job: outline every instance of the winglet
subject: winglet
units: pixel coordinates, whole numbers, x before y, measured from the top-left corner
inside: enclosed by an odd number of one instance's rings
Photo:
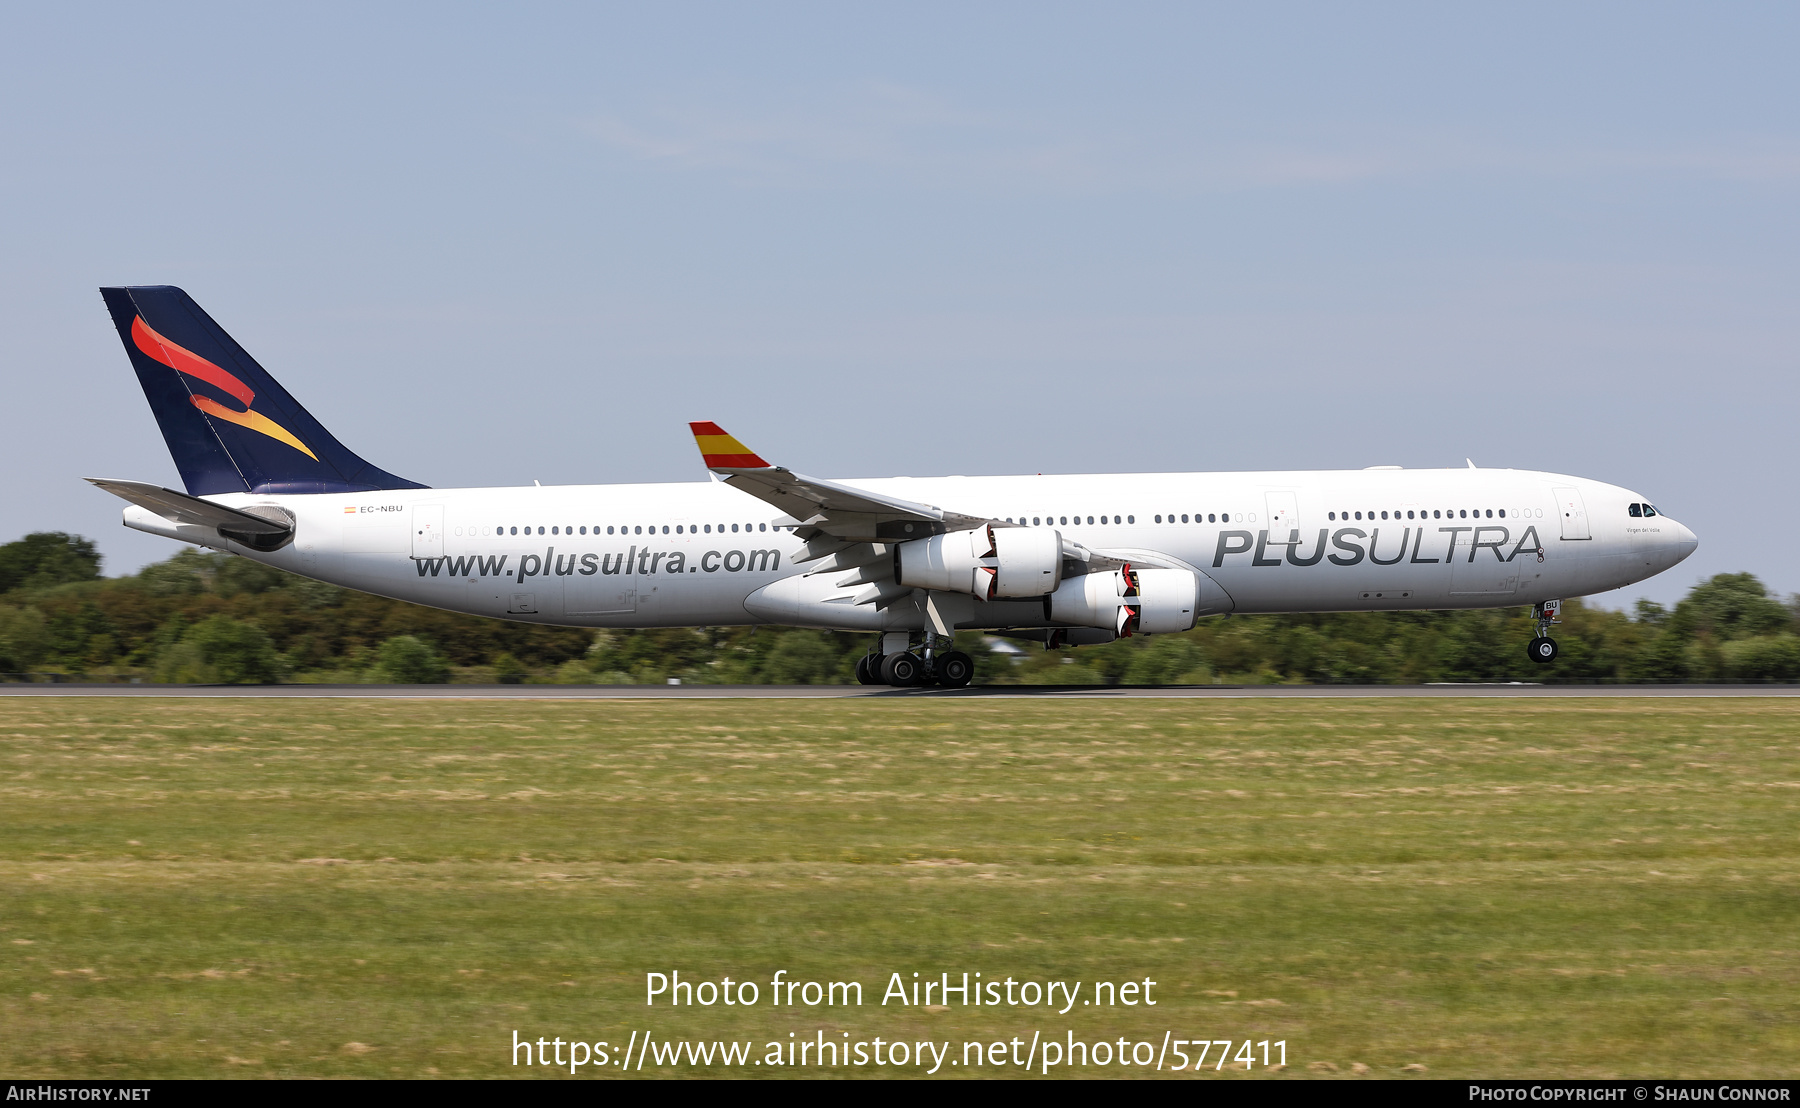
[[[771,465],[713,422],[690,422],[690,427],[705,463],[709,469],[744,469],[771,468]]]

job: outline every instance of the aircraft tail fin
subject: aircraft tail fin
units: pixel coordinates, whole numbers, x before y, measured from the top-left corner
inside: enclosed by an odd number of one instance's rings
[[[327,493],[427,487],[379,469],[343,446],[180,288],[169,286],[103,287],[102,295],[189,494],[199,496],[227,493]]]

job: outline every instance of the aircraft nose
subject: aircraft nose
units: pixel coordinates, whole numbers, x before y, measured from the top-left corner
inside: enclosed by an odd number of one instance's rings
[[[1686,559],[1697,549],[1698,542],[1697,537],[1688,527],[1673,520],[1667,520],[1673,527],[1674,533],[1665,540],[1665,548],[1669,557],[1668,565],[1672,566]]]

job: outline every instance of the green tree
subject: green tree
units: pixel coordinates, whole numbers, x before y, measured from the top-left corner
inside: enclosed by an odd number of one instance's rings
[[[511,653],[503,651],[494,658],[495,679],[502,684],[518,684],[523,682],[528,675],[528,671]]]
[[[243,593],[254,595],[305,580],[281,570],[243,557],[221,557],[217,563],[211,588],[221,596],[231,596]]]
[[[61,532],[34,532],[17,541],[0,545],[0,594],[21,588],[39,588],[72,582],[91,580],[99,577],[101,558],[91,540]]]
[[[143,591],[152,597],[165,598],[196,595],[209,591],[217,570],[218,555],[210,556],[192,548],[184,548],[167,560],[145,567],[138,575],[138,582]]]
[[[1199,645],[1186,637],[1170,635],[1160,635],[1149,640],[1142,648],[1137,650],[1124,670],[1121,683],[1131,685],[1164,685],[1174,683],[1204,663]]]
[[[281,677],[281,661],[269,636],[256,626],[224,615],[214,615],[193,625],[180,640],[164,651],[158,660],[157,675],[159,680],[177,683],[199,682],[233,684],[267,683]]]
[[[1718,574],[1692,590],[1676,607],[1668,624],[1685,638],[1706,632],[1721,640],[1775,633],[1790,628],[1794,613],[1778,600],[1768,595],[1765,587],[1752,573]]]
[[[48,647],[48,638],[42,614],[33,608],[0,607],[0,672],[28,672],[42,659]]]
[[[843,684],[843,652],[825,633],[801,629],[788,631],[779,636],[778,642],[765,661],[761,674],[763,681],[774,684]]]
[[[443,658],[426,642],[413,635],[399,635],[387,639],[378,650],[378,668],[389,682],[401,684],[425,684],[448,683],[451,671]]]
[[[1725,642],[1717,648],[1722,671],[1726,677],[1741,680],[1792,680],[1800,677],[1800,637],[1785,634],[1757,636]]]

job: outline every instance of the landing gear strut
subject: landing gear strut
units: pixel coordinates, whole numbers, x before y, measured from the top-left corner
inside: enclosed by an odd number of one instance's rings
[[[1548,633],[1551,626],[1559,623],[1560,600],[1548,600],[1533,606],[1533,616],[1535,627],[1535,635],[1528,645],[1527,654],[1535,663],[1544,664],[1552,663],[1559,654],[1558,644]]]
[[[864,685],[871,685],[881,683],[880,671],[883,660],[883,656],[879,654],[870,654],[858,659],[855,665],[855,676],[858,683]]]

